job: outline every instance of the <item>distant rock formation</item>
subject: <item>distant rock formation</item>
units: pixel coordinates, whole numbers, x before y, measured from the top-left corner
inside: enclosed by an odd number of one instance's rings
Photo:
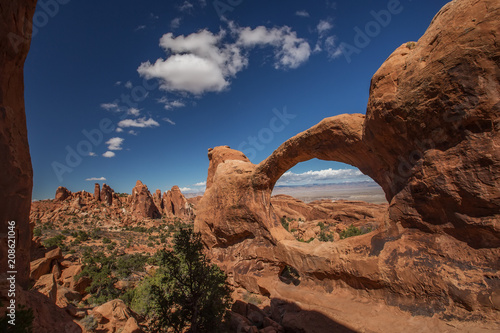
[[[70,197],[72,193],[66,188],[64,187],[58,187],[55,194],[55,200],[58,201],[63,201]]]
[[[161,216],[160,212],[154,203],[153,198],[146,185],[144,185],[139,179],[133,189],[130,198],[130,204],[131,210],[134,216],[140,218],[147,218],[145,217],[153,218],[157,218]]]
[[[290,265],[315,288],[334,289],[340,285],[379,298],[406,311],[432,316],[436,313],[444,317],[498,319],[500,283],[500,225],[500,138],[500,81],[498,60],[500,56],[500,3],[496,1],[455,0],[444,6],[419,42],[403,44],[390,56],[373,77],[366,117],[360,114],[342,115],[324,119],[320,123],[288,140],[259,165],[253,165],[241,152],[225,147],[210,149],[207,188],[197,210],[195,228],[201,232],[210,256],[227,271],[235,283],[250,291],[274,297],[279,274]],[[295,164],[313,158],[343,162],[357,167],[381,185],[390,204],[382,227],[375,232],[341,241],[316,245],[297,242],[279,223],[279,216],[271,204],[271,192],[278,179]]]
[[[99,201],[100,201],[100,187],[99,183],[95,183],[94,190],[94,200]]]
[[[113,202],[113,197],[114,191],[111,187],[106,184],[103,184],[100,194],[100,200],[108,206],[111,206]]]
[[[163,212],[163,211],[162,193],[160,189],[158,189],[155,191],[156,192],[152,194],[154,203],[157,208],[159,212]]]
[[[167,216],[175,216],[190,219],[194,217],[194,212],[190,204],[185,197],[181,192],[178,186],[174,186],[164,194],[162,200],[162,204],[164,212]]]

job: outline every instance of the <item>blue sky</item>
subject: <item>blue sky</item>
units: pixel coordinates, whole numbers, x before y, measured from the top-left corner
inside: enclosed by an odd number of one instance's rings
[[[323,118],[343,113],[365,113],[371,77],[393,50],[407,41],[415,41],[422,35],[436,13],[448,1],[328,1],[193,0],[181,1],[161,1],[115,0],[103,1],[49,0],[39,2],[34,22],[35,32],[25,67],[25,95],[30,148],[34,170],[33,199],[53,198],[57,186],[64,186],[72,191],[93,190],[94,182],[107,183],[116,191],[129,193],[137,180],[141,180],[153,191],[158,188],[164,191],[175,185],[195,191],[203,188],[208,166],[207,148],[225,144],[243,151],[255,164],[264,159],[285,140],[317,123]],[[367,180],[355,168],[339,163],[313,160],[296,165],[279,183],[285,185]]]

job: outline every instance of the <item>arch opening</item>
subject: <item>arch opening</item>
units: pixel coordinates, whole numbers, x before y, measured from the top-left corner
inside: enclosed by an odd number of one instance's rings
[[[358,169],[343,163],[313,159],[298,164],[287,171],[279,178],[274,187],[271,196],[271,207],[276,217],[287,232],[294,236],[296,240],[307,243],[316,242],[331,242],[365,234],[378,229],[388,208],[388,203],[383,189],[372,179]]]

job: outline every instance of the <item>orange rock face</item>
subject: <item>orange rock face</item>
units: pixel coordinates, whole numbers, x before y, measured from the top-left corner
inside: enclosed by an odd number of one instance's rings
[[[280,274],[286,266],[294,267],[306,285],[312,288],[323,288],[328,292],[340,286],[362,293],[415,314],[459,318],[482,318],[486,321],[498,318],[495,302],[500,289],[500,176],[500,142],[498,132],[500,128],[500,78],[498,64],[500,57],[500,3],[496,1],[457,0],[449,3],[438,13],[419,42],[404,44],[391,55],[372,79],[367,115],[354,114],[331,117],[288,140],[259,165],[252,164],[242,153],[226,147],[219,147],[209,150],[209,166],[206,191],[198,206],[195,228],[200,231],[213,259],[227,271],[235,284],[255,293],[272,296],[278,294]],[[380,229],[365,235],[320,245],[299,243],[278,223],[279,213],[271,204],[271,192],[278,179],[295,164],[314,158],[344,162],[357,167],[383,187],[390,204]]]
[[[37,1],[29,0],[23,0],[14,2],[1,0],[0,35],[0,87],[0,185],[1,189],[0,194],[0,255],[0,278],[5,280],[7,268],[7,240],[4,235],[8,233],[8,221],[16,221],[16,258],[17,282],[23,286],[27,286],[29,272],[30,250],[31,237],[29,225],[29,208],[31,200],[32,186],[32,168],[29,150],[26,123],[24,97],[24,82],[23,67],[30,45],[32,28],[31,23]]]
[[[100,185],[97,183],[95,183],[94,190],[94,198],[96,201],[100,201]]]
[[[161,215],[154,203],[153,198],[146,185],[144,185],[139,179],[133,189],[130,198],[130,203],[131,209],[136,217],[143,218],[147,217],[154,218],[160,217]]]
[[[190,219],[194,218],[194,212],[193,207],[184,196],[181,192],[178,186],[173,186],[171,190],[167,191],[163,196],[161,205],[162,205],[164,212],[167,216],[176,216],[181,218]]]

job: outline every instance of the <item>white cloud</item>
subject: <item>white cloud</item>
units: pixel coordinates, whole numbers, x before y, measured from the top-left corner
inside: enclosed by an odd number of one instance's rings
[[[179,10],[183,12],[188,11],[189,11],[194,7],[193,4],[186,0],[183,4],[178,7]]]
[[[164,121],[172,125],[176,125],[176,123],[170,119],[165,117],[164,119],[163,117],[163,121]]]
[[[321,35],[323,35],[327,32],[333,28],[333,26],[330,19],[326,20],[320,20],[320,21],[317,26],[318,33]]]
[[[116,103],[104,103],[99,106],[104,109],[109,111],[112,110],[118,110],[119,108],[118,104]]]
[[[171,101],[166,98],[167,97],[162,97],[162,98],[157,100],[158,103],[164,104],[164,108],[167,110],[169,110],[175,108],[184,107],[185,105],[185,103],[180,100],[175,100]]]
[[[206,186],[206,181],[201,181],[203,182],[199,182],[193,185],[194,186]]]
[[[333,59],[334,59],[342,55],[342,48],[337,46],[336,44],[337,38],[336,36],[330,36],[325,39],[325,47],[329,57]]]
[[[122,82],[120,81],[116,81],[115,84],[117,86],[121,85]]]
[[[86,181],[106,181],[106,178],[104,177],[96,178],[98,177],[94,177],[90,178],[87,178]]]
[[[295,14],[296,16],[305,17],[310,17],[310,15],[307,11],[303,10],[299,10],[301,11],[297,11]]]
[[[292,31],[290,27],[286,26],[279,28],[275,28],[269,29],[263,26],[259,26],[258,28],[252,29],[248,27],[244,28],[232,28],[239,33],[239,38],[236,44],[248,47],[271,45],[275,48],[275,56],[276,60],[275,64],[275,68],[296,68],[308,60],[311,52],[310,47],[307,41],[301,38],[298,38],[296,32]]]
[[[132,108],[134,107],[128,109],[127,114],[134,116],[139,116],[140,114],[140,110],[136,108]]]
[[[343,183],[350,182],[371,181],[371,178],[363,174],[357,169],[336,169],[328,168],[330,169],[315,171],[309,171],[298,174],[289,171],[282,175],[282,177],[278,180],[277,185],[304,185],[308,184],[331,183]]]
[[[131,135],[137,136],[138,134],[139,133],[133,130],[130,130],[128,133]]]
[[[131,81],[127,81],[124,85],[126,88],[130,89],[134,86],[133,85]]]
[[[111,158],[115,156],[115,153],[111,151],[109,151],[105,152],[102,156],[103,156],[107,158]]]
[[[181,190],[179,191],[184,192],[192,191],[194,190],[188,187],[183,187],[179,189]]]
[[[296,68],[309,59],[311,51],[309,44],[303,39],[297,37],[296,33],[286,26],[279,28],[268,29],[262,26],[252,29],[248,27],[244,28],[237,27],[230,21],[229,26],[232,34],[227,34],[225,30],[220,30],[217,35],[205,29],[186,36],[182,35],[176,37],[171,33],[164,34],[160,40],[160,45],[170,57],[164,59],[158,59],[153,63],[148,61],[141,64],[137,70],[140,75],[148,79],[157,78],[161,81],[160,89],[172,92],[186,92],[198,95],[208,92],[220,92],[228,87],[231,79],[248,65],[248,51],[257,46],[270,46],[274,47],[275,63],[275,68]],[[224,41],[227,38],[234,38],[233,42]]]
[[[108,150],[122,150],[122,148],[121,146],[124,140],[123,138],[118,137],[114,137],[110,139],[105,143],[108,145]]]
[[[88,155],[93,157],[97,155],[93,152],[89,152],[89,154]]]
[[[170,23],[170,27],[173,29],[175,29],[179,27],[182,19],[181,17],[176,17],[178,18],[174,18]]]
[[[121,133],[119,132],[123,132],[123,129],[119,127],[117,127],[116,130],[116,132]]]
[[[144,128],[155,127],[159,126],[159,123],[153,119],[152,118],[146,119],[146,117],[142,117],[144,118],[132,119],[125,119],[119,122],[117,126],[124,128],[131,127]]]

